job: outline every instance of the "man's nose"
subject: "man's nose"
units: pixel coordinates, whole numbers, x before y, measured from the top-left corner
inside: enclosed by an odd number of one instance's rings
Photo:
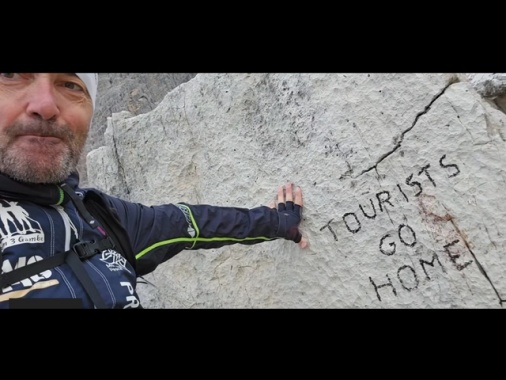
[[[33,82],[30,87],[27,96],[28,96],[27,113],[31,116],[39,117],[45,120],[50,120],[56,118],[60,113],[56,98],[57,94],[53,85],[49,80],[42,78]]]

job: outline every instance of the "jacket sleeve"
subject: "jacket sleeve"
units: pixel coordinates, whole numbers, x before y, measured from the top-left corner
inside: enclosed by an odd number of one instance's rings
[[[262,206],[250,209],[233,207],[223,207],[208,205],[193,205],[185,203],[150,206],[129,202],[111,197],[111,203],[128,232],[136,257],[138,274],[143,275],[151,272],[159,265],[184,250],[208,249],[221,247],[232,244],[255,244],[276,239],[279,231],[279,218],[276,210],[266,206]]]

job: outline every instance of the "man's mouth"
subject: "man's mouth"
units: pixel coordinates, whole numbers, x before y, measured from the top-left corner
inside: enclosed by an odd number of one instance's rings
[[[50,144],[56,144],[62,142],[62,139],[58,137],[49,135],[31,134],[25,134],[21,135],[18,135],[18,139],[20,139],[20,141],[27,141],[31,143]]]

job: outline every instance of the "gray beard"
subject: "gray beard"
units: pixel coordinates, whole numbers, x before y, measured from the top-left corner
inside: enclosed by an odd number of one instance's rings
[[[29,160],[21,158],[16,154],[11,154],[8,152],[4,155],[0,155],[0,164],[1,172],[14,179],[23,182],[34,183],[55,184],[62,183],[75,169],[77,165],[75,157],[67,150],[63,154],[59,163],[52,166],[42,168],[39,166],[35,165]]]
[[[18,181],[30,183],[53,184],[62,183],[71,173],[75,171],[86,139],[86,135],[82,136],[75,135],[67,126],[59,126],[54,123],[48,122],[38,122],[29,124],[15,124],[6,129],[0,137],[0,171],[6,175]],[[63,140],[66,145],[65,149],[55,154],[48,145],[48,153],[43,162],[34,158],[27,157],[22,154],[13,143],[17,135],[26,133],[41,134],[58,137]]]

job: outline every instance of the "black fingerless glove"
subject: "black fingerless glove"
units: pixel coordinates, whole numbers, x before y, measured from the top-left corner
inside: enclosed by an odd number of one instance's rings
[[[279,237],[294,241],[296,243],[300,243],[302,236],[299,231],[298,226],[301,220],[301,206],[298,205],[291,201],[287,201],[285,206],[285,203],[278,203],[278,211],[279,223],[277,235]]]

